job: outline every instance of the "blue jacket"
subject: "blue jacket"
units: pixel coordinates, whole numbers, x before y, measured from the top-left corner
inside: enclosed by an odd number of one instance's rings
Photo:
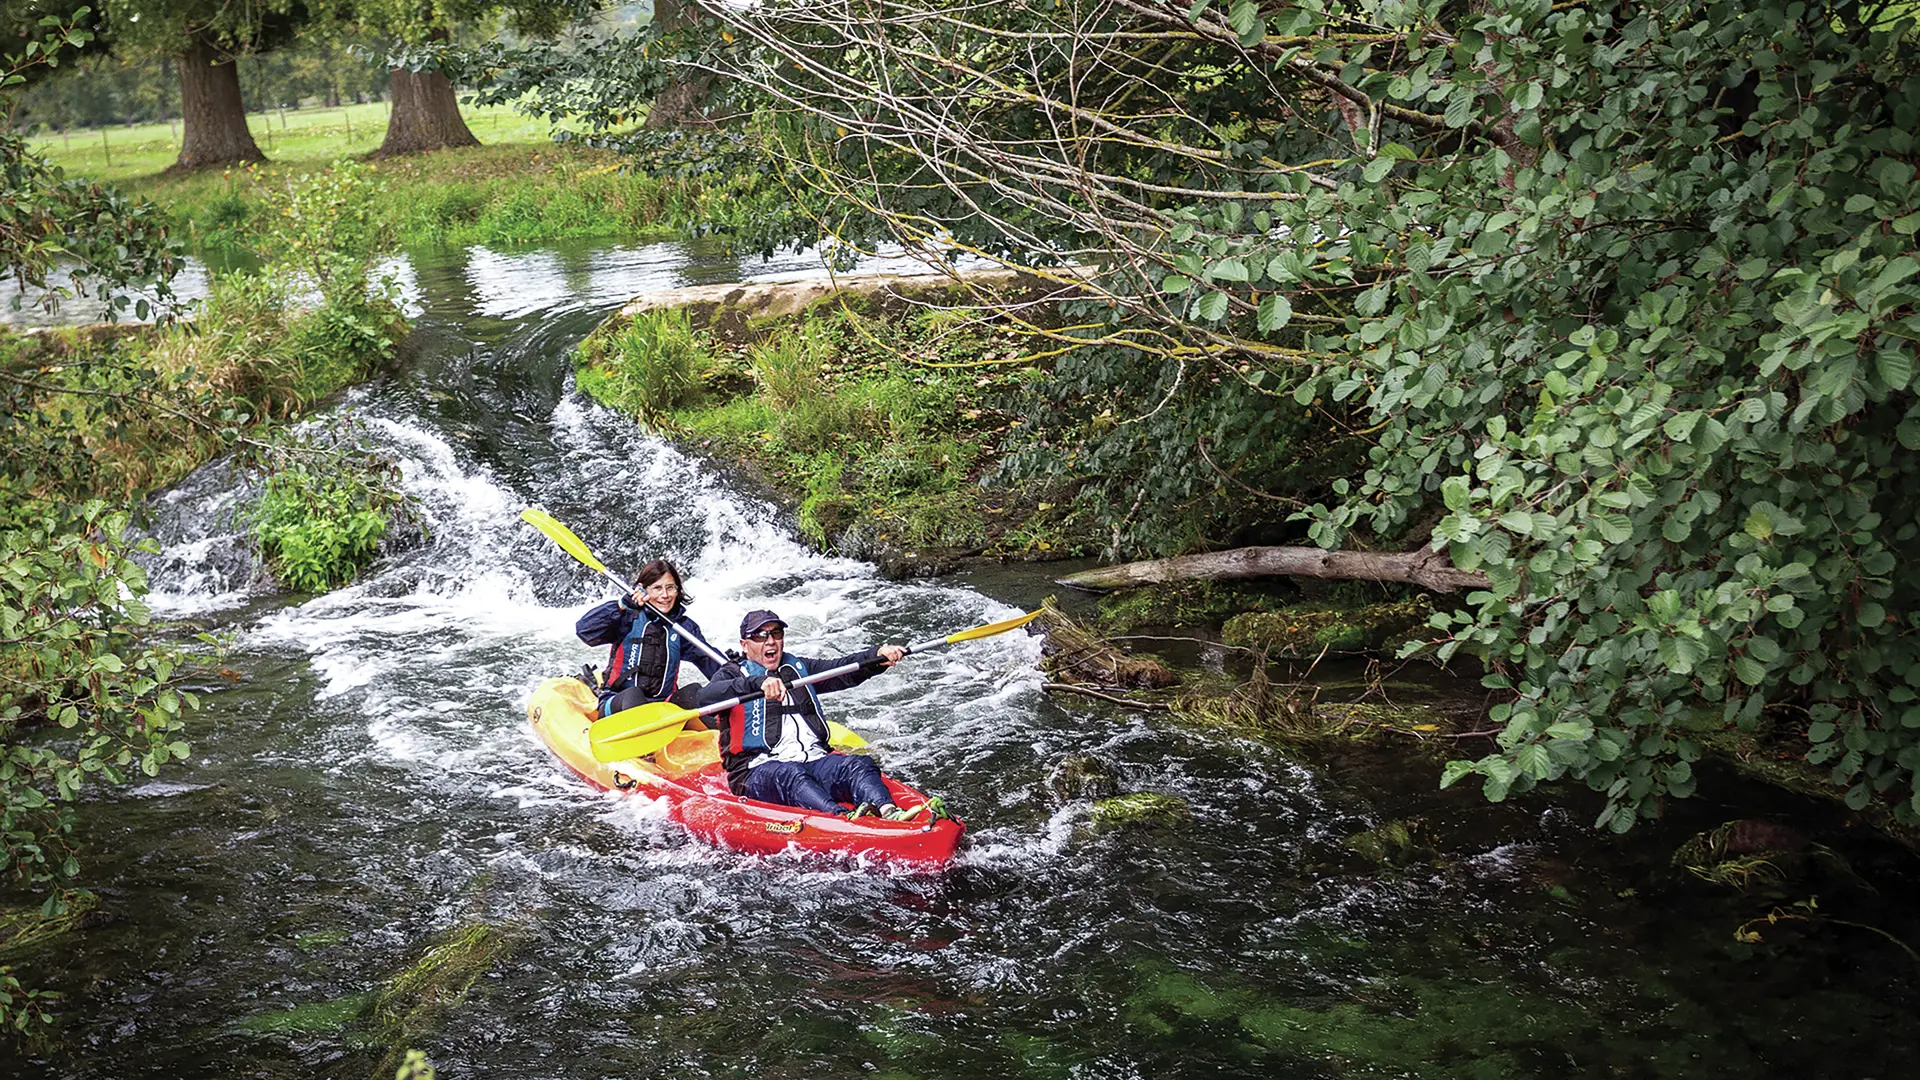
[[[603,700],[631,686],[640,686],[652,700],[665,700],[677,687],[679,660],[691,661],[710,680],[722,665],[696,646],[681,640],[685,633],[706,638],[698,623],[684,616],[684,606],[677,604],[669,613],[677,623],[677,627],[650,608],[633,608],[627,596],[592,608],[578,619],[575,632],[586,645],[611,645],[607,666],[599,692]]]

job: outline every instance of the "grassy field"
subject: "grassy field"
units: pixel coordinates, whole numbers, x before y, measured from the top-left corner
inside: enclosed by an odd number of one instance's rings
[[[554,126],[503,106],[462,110],[481,146],[394,157],[373,165],[379,183],[370,210],[402,246],[535,243],[565,238],[627,238],[667,235],[692,227],[727,229],[734,219],[752,212],[763,177],[711,175],[695,179],[659,178],[631,173],[617,154],[553,141]],[[34,147],[72,176],[101,179],[165,206],[190,249],[206,255],[248,251],[260,229],[268,188],[374,150],[384,138],[389,106],[376,104],[252,114],[248,120],[267,163],[177,175],[164,173],[180,151],[176,124],[97,129],[38,137]]]
[[[343,156],[365,154],[377,148],[384,138],[390,105],[378,103],[248,114],[249,126],[259,147],[272,162],[290,166],[321,166]],[[179,122],[78,130],[35,138],[31,145],[72,175],[122,182],[159,174],[176,160],[180,147]],[[528,117],[507,106],[471,107],[462,108],[471,131],[484,143],[550,144],[553,127],[548,122]]]

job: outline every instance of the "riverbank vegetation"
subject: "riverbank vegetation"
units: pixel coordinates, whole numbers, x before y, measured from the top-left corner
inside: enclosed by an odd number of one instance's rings
[[[842,292],[795,316],[755,319],[721,308],[693,317],[683,309],[651,310],[611,320],[583,342],[576,354],[581,390],[697,450],[745,470],[794,510],[801,532],[823,549],[875,559],[896,572],[925,572],[966,555],[1044,556],[1094,542],[1065,532],[1045,484],[1017,486],[991,482],[1021,421],[1012,409],[1033,369],[1020,361],[1023,341],[1008,324],[951,308],[951,288],[932,279],[923,284],[898,283],[877,296]]]
[[[893,240],[936,259],[963,250],[1043,275],[1063,261],[1093,270],[1058,276],[1057,319],[1010,312],[1034,345],[1059,351],[1038,395],[1053,412],[1025,453],[1034,471],[1070,482],[1075,513],[1100,527],[1110,556],[1163,554],[1260,541],[1426,553],[1485,584],[1443,597],[1404,652],[1474,669],[1495,694],[1496,749],[1449,764],[1442,782],[1474,781],[1494,800],[1546,781],[1577,780],[1606,795],[1597,825],[1621,831],[1696,788],[1693,766],[1711,732],[1796,750],[1854,805],[1920,823],[1920,705],[1913,699],[1919,596],[1898,569],[1913,555],[1919,277],[1914,23],[1902,5],[1687,2],[1651,9],[1631,4],[1349,5],[1240,0],[1175,8],[1008,5],[972,12],[704,4],[673,41],[716,79],[708,117],[727,117],[797,194],[786,217],[763,219],[764,239]],[[552,56],[490,58],[504,87],[591,122],[663,81],[679,61],[611,43],[554,77]],[[740,153],[703,133],[682,145]],[[1141,55],[1141,35],[1168,42],[1165,54]]]
[[[458,148],[429,156],[400,158],[365,166],[382,184],[367,200],[368,213],[390,245],[405,247],[478,244],[507,245],[570,238],[656,239],[696,230],[738,230],[748,218],[762,182],[752,176],[656,177],[626,170],[618,156],[608,151],[542,142]],[[269,218],[276,191],[329,171],[338,158],[313,159],[192,173],[149,176],[125,182],[124,187],[163,206],[177,234],[190,249],[216,261],[250,257]]]
[[[0,818],[0,859],[10,900],[38,905],[35,918],[1,920],[13,945],[62,920],[82,903],[83,855],[75,845],[76,802],[89,784],[149,776],[189,754],[184,718],[197,704],[187,685],[199,646],[155,624],[146,603],[147,577],[135,554],[156,549],[136,531],[143,497],[212,457],[238,448],[244,460],[285,472],[328,473],[337,456],[279,432],[273,426],[389,360],[406,324],[388,292],[369,280],[376,254],[360,201],[365,176],[348,166],[279,193],[266,271],[221,279],[193,321],[154,326],[0,337],[0,553]],[[179,252],[154,206],[94,183],[66,180],[15,135],[0,133],[0,160],[8,177],[9,215],[0,232],[0,263],[52,305],[80,293],[146,287],[163,300]],[[0,1021],[25,1031],[46,1020],[45,1000],[0,967]],[[25,57],[7,60],[14,73],[86,40],[83,31],[55,24]],[[301,280],[316,285],[317,304],[293,293]]]

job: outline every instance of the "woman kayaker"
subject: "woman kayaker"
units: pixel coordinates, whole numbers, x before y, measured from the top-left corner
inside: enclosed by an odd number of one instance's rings
[[[691,661],[710,680],[722,665],[688,638],[705,638],[697,623],[686,617],[682,575],[673,561],[657,558],[639,568],[631,595],[598,605],[579,618],[575,631],[585,644],[612,646],[601,686],[597,687],[601,717],[652,702],[667,701],[690,708],[698,688],[678,686],[681,660]]]
[[[945,817],[944,804],[936,797],[909,811],[894,804],[877,765],[869,757],[828,750],[830,733],[817,694],[856,686],[903,658],[907,651],[892,643],[834,660],[818,659],[784,654],[785,621],[770,610],[748,612],[740,627],[740,646],[746,657],[722,667],[697,694],[702,705],[740,696],[749,700],[716,716],[721,756],[732,792],[746,798],[827,813],[844,813],[843,803],[853,804],[852,818],[876,813],[889,820],[907,820],[925,811],[935,818]],[[811,673],[858,662],[862,669],[798,688],[787,685]]]

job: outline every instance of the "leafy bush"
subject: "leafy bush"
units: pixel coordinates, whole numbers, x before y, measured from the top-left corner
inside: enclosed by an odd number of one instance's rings
[[[1007,3],[968,14],[906,0],[887,26],[779,3],[730,9],[735,39],[767,42],[805,74],[774,75],[755,51],[722,66],[747,95],[808,102],[785,126],[787,160],[813,163],[799,185],[853,205],[835,223],[843,237],[950,237],[951,247],[1041,264],[1067,253],[1098,267],[1077,288],[1100,301],[1062,313],[1088,344],[1039,407],[1064,420],[1028,448],[1035,475],[1074,470],[1118,550],[1221,544],[1243,505],[1271,523],[1302,501],[1293,522],[1321,546],[1427,548],[1488,581],[1436,613],[1409,652],[1484,665],[1502,729],[1496,753],[1447,766],[1442,783],[1474,778],[1494,800],[1544,781],[1575,779],[1606,795],[1598,826],[1622,831],[1692,790],[1707,736],[1772,740],[1769,752],[1804,755],[1855,807],[1920,825],[1920,579],[1903,571],[1920,553],[1920,387],[1914,355],[1920,336],[1920,64],[1912,5],[1759,0],[1398,2],[1250,0],[1069,9]],[[1311,422],[1361,459],[1314,489],[1279,490],[1278,434]],[[950,120],[944,141],[899,140],[897,132],[934,113]],[[1179,56],[1145,58],[1138,40],[1177,33]],[[1024,77],[1006,84],[977,78],[1017,57]],[[939,34],[899,31],[924,14]],[[1258,471],[1232,474],[1250,448]]]
[[[641,312],[611,337],[584,341],[578,355],[583,365],[579,378],[581,389],[605,404],[633,413],[655,428],[670,425],[672,410],[697,403],[714,360],[697,335],[687,312],[681,308]]]
[[[328,468],[317,472],[295,467],[270,476],[265,493],[253,510],[252,532],[278,579],[296,590],[317,593],[349,582],[374,559],[390,525],[377,488],[370,487],[358,476]]]
[[[145,572],[127,556],[134,550],[154,550],[151,540],[137,546],[126,540],[127,515],[95,499],[72,510],[64,502],[38,502],[27,517],[36,524],[0,531],[0,751],[0,866],[16,890],[48,893],[40,913],[54,919],[79,900],[72,888],[82,869],[73,840],[77,800],[88,781],[123,783],[133,771],[149,776],[191,752],[181,737],[184,713],[197,707],[196,697],[178,686],[183,656],[178,649],[151,639]],[[46,1019],[46,995],[22,987],[5,966],[0,966],[0,1020],[22,1031]]]

